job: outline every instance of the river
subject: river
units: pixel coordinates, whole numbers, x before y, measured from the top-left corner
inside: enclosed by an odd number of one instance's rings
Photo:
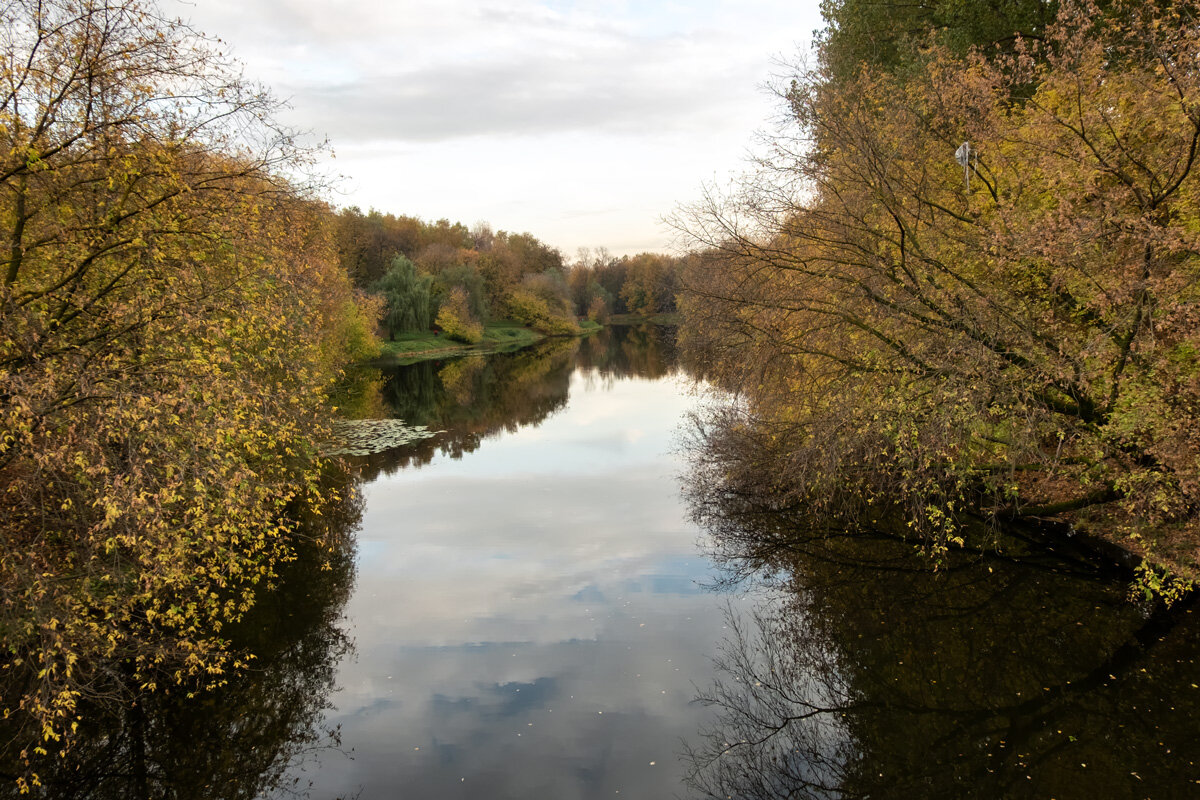
[[[760,798],[1184,798],[1200,796],[1200,626],[1191,601],[1167,611],[1129,595],[1128,576],[1081,547],[1045,541],[1032,531],[980,531],[936,569],[894,530],[812,530],[800,512],[739,498],[697,467],[705,443],[689,414],[704,404],[678,362],[670,328],[615,327],[588,338],[550,341],[515,353],[432,362],[366,373],[349,407],[354,415],[401,418],[436,433],[424,440],[354,460],[360,497],[343,509],[343,548],[300,559],[230,638],[259,655],[253,669],[219,690],[188,699],[177,691],[148,694],[123,712],[90,718],[72,757],[44,774],[46,798],[484,798],[717,797]]]
[[[359,656],[341,666],[332,715],[354,759],[326,759],[315,776],[318,794],[471,798],[726,797],[1200,797],[1200,677],[1195,660],[1199,629],[1190,604],[1165,613],[1128,595],[1127,576],[1082,548],[1047,542],[1028,531],[977,531],[976,543],[936,569],[901,536],[889,531],[810,531],[794,513],[750,507],[691,473],[685,445],[703,447],[684,419],[698,405],[666,329],[617,327],[594,339],[484,360],[419,365],[387,375],[382,393],[392,413],[446,432],[411,450],[375,456],[368,465],[357,589],[346,610]]]
[[[341,728],[342,745],[353,757],[326,756],[313,774],[316,796],[458,798],[670,797],[681,785],[680,742],[710,715],[693,701],[695,683],[712,677],[711,647],[723,634],[722,598],[703,589],[713,578],[713,566],[697,549],[698,534],[680,493],[676,430],[695,399],[675,366],[668,329],[620,329],[580,341],[548,342],[531,351],[463,361],[429,362],[387,372],[381,391],[390,411],[442,433],[419,445],[374,456],[366,466],[365,508],[358,540],[358,580],[345,614],[357,654],[340,667],[329,722]]]

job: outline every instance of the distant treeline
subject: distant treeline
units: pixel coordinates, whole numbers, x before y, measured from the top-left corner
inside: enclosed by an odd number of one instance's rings
[[[549,335],[577,333],[580,318],[603,322],[612,314],[653,314],[673,311],[682,259],[650,253],[614,258],[604,248],[579,250],[575,261],[568,261],[561,252],[528,233],[497,232],[484,222],[471,227],[444,219],[429,223],[418,218],[350,207],[338,213],[335,228],[339,261],[357,288],[383,297],[383,326],[390,339],[399,334],[440,329],[453,338],[471,342],[479,340],[485,321],[508,317]]]

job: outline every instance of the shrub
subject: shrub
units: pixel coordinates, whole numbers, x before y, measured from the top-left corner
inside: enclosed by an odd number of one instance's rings
[[[576,335],[581,331],[575,320],[551,309],[545,299],[525,289],[517,289],[509,295],[507,300],[508,314],[515,320],[537,331],[547,335]]]
[[[460,286],[456,286],[451,289],[436,318],[436,323],[450,339],[476,345],[481,340],[484,333],[482,323],[472,316],[467,291]]]

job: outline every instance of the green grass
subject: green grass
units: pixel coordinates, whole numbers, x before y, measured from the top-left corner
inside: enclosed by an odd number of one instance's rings
[[[485,325],[483,338],[480,344],[519,344],[523,346],[531,344],[545,337],[542,334],[524,327],[517,323],[509,321],[495,321]]]
[[[406,364],[427,359],[481,353],[499,352],[526,347],[542,339],[543,335],[510,321],[500,320],[485,325],[482,341],[474,345],[453,341],[443,335],[435,335],[431,332],[398,334],[395,340],[385,341],[378,361],[387,363]]]

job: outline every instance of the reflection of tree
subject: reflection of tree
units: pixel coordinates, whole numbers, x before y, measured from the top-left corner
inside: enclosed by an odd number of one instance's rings
[[[733,576],[770,575],[781,594],[748,619],[735,619],[718,664],[724,676],[700,698],[716,708],[716,722],[690,750],[692,788],[710,797],[975,797],[1184,796],[1197,778],[1194,765],[1200,755],[1193,724],[1200,707],[1196,663],[1197,624],[1188,607],[1167,612],[1132,606],[1112,571],[1078,556],[1058,557],[1026,534],[1002,535],[988,546],[954,552],[938,570],[885,525],[865,531],[812,530],[792,513],[768,509],[702,479],[692,493],[693,510],[713,535],[720,558]]]
[[[604,378],[637,378],[658,379],[673,374],[677,369],[676,327],[643,324],[639,325],[607,327],[583,340],[578,357],[578,366],[581,370],[594,371]]]
[[[298,547],[297,560],[283,567],[276,590],[260,592],[252,612],[235,628],[224,632],[237,649],[254,655],[250,669],[230,677],[226,686],[189,697],[186,686],[155,692],[137,692],[107,706],[94,705],[85,711],[79,735],[64,759],[52,752],[37,768],[43,787],[32,796],[68,800],[87,798],[122,800],[243,798],[248,800],[302,787],[287,786],[287,771],[299,762],[337,744],[337,732],[320,728],[338,665],[351,645],[338,623],[354,581],[353,531],[361,512],[357,500],[325,509],[326,521],[340,531],[330,551],[309,542]],[[19,794],[14,783],[0,785],[0,795]],[[5,752],[4,763],[13,764],[15,754]],[[119,674],[119,663],[107,669]]]
[[[437,454],[458,458],[477,449],[483,440],[502,431],[513,431],[526,426],[535,426],[566,406],[572,373],[577,369],[607,379],[633,377],[660,378],[673,372],[676,364],[674,329],[661,326],[614,326],[582,338],[550,339],[516,352],[426,362],[385,370],[377,380],[383,413],[412,425],[423,425],[441,433],[434,438],[364,458],[364,478],[370,480],[381,472],[390,473],[403,467],[430,463]],[[356,408],[370,405],[360,400]]]
[[[751,625],[729,611],[729,635],[714,662],[719,673],[726,675],[696,699],[719,710],[719,724],[702,733],[700,743],[685,752],[692,766],[687,783],[710,797],[774,798],[791,797],[840,797],[846,767],[854,758],[854,742],[841,725],[841,710],[850,706],[850,689],[841,679],[834,656],[814,637],[806,639],[786,635],[783,620],[767,618],[766,611],[754,616]]]
[[[455,459],[476,450],[483,439],[501,432],[539,424],[566,404],[577,339],[551,339],[517,352],[442,361],[428,361],[383,371],[382,397],[387,413],[412,425],[422,425],[441,432],[434,438],[364,458],[363,477],[369,481],[382,472],[389,474],[403,467],[430,463],[438,453]]]

